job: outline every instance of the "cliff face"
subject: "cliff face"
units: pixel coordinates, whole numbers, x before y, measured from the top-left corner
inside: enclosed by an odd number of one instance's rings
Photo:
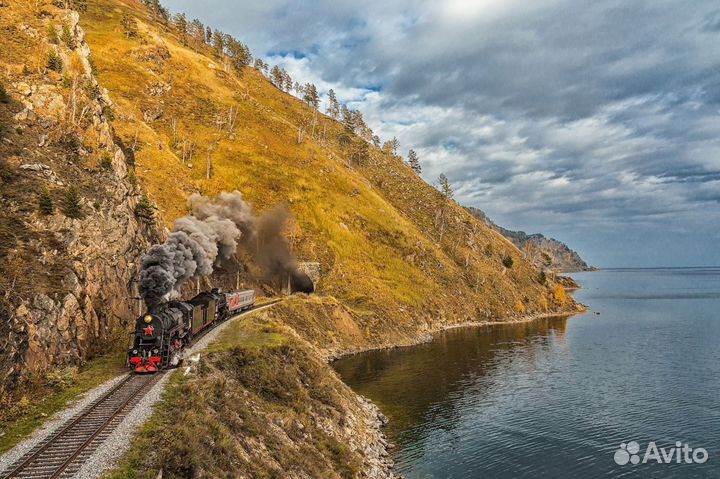
[[[28,2],[11,2],[10,6],[0,9],[0,30],[11,47],[0,49],[0,68],[10,102],[0,105],[0,162],[2,203],[0,261],[0,310],[2,317],[0,324],[0,371],[0,390],[13,385],[27,373],[40,373],[52,367],[73,364],[106,349],[109,339],[124,331],[132,315],[136,314],[132,280],[135,274],[139,257],[157,236],[156,226],[138,220],[134,212],[139,195],[128,173],[125,155],[114,139],[113,131],[108,121],[113,105],[107,93],[95,80],[89,61],[90,51],[78,22],[79,14],[45,6],[39,14]],[[46,69],[49,51],[56,51],[64,66],[64,74]],[[69,34],[55,46],[45,36],[51,27],[62,32],[63,24]],[[42,213],[41,199],[47,200]]]
[[[496,224],[481,210],[477,208],[470,207],[466,209],[474,216],[507,238],[525,254],[526,258],[530,261],[539,269],[549,270],[557,272],[568,272],[591,271],[595,269],[590,266],[580,257],[578,253],[571,249],[564,243],[553,238],[548,238],[539,233],[529,235],[522,231],[509,230]]]
[[[590,271],[595,269],[590,266],[580,257],[578,253],[571,249],[564,243],[553,238],[548,238],[540,234],[527,235],[525,239],[517,240],[518,247],[527,254],[537,264],[551,270],[558,272],[569,272]]]

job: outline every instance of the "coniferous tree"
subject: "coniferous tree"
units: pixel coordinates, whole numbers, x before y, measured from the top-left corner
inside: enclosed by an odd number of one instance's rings
[[[292,91],[293,82],[291,77],[288,72],[283,69],[282,72],[283,72],[284,82],[283,89],[288,92]]]
[[[133,38],[138,36],[137,22],[135,18],[131,15],[127,13],[123,13],[121,18],[121,22],[125,36],[128,38]]]
[[[444,173],[441,173],[438,180],[441,192],[443,196],[446,200],[450,200],[454,197],[454,192],[447,177]]]
[[[40,213],[45,216],[52,215],[54,211],[54,205],[51,197],[49,192],[47,188],[43,188],[40,193],[38,200],[38,205]]]
[[[223,57],[225,49],[225,39],[226,37],[224,33],[216,29],[213,33],[212,41],[212,45],[214,49],[217,56],[221,58]]]
[[[155,220],[153,206],[147,197],[148,196],[143,195],[138,202],[135,207],[134,212],[137,217],[144,221],[148,224],[154,224]]]
[[[65,0],[64,4],[65,9],[72,9],[84,14],[87,10],[87,0]]]
[[[320,100],[319,94],[315,85],[311,83],[306,83],[303,89],[303,100],[307,103],[315,108],[318,108]]]
[[[9,96],[6,91],[4,84],[0,83],[0,103],[9,103],[10,99]]]
[[[188,41],[188,24],[187,19],[184,13],[179,13],[175,15],[173,22],[178,32],[178,35],[182,44],[187,47]]]
[[[370,141],[372,137],[372,131],[366,124],[363,117],[362,113],[358,110],[351,110],[352,122],[354,132],[359,136],[365,140]]]
[[[246,45],[229,35],[225,38],[227,52],[230,59],[231,63],[237,72],[241,73],[243,68],[251,64],[253,60],[252,54]]]
[[[48,42],[55,45],[59,44],[59,37],[57,33],[57,31],[55,27],[56,26],[51,23],[50,23],[47,28],[47,36]]]
[[[344,126],[346,130],[354,132],[354,128],[353,117],[351,110],[344,103],[340,108],[340,115],[341,121]]]
[[[340,106],[335,93],[333,89],[330,89],[327,94],[328,100],[328,105],[326,109],[326,113],[333,119],[337,120],[340,114]]]
[[[210,26],[207,26],[205,30],[205,36],[204,43],[210,45],[212,41],[213,37],[213,32]]]
[[[70,29],[68,24],[63,24],[62,29],[62,40],[70,50],[74,50],[76,48],[76,44],[75,39]]]
[[[421,172],[421,166],[416,152],[412,149],[410,149],[408,153],[408,163],[410,167],[415,173],[419,175]]]
[[[78,193],[75,187],[71,187],[66,191],[63,203],[63,212],[68,218],[78,219],[82,217],[82,208],[80,198]]]
[[[397,138],[393,137],[390,141],[391,147],[391,149],[393,156],[397,157],[397,154],[400,144]]]
[[[274,85],[279,88],[281,88],[283,81],[282,73],[280,67],[276,64],[270,71],[270,79],[273,84]]]
[[[189,34],[191,38],[192,42],[193,49],[197,51],[204,45],[206,40],[206,36],[205,27],[199,19],[193,19],[189,27]]]
[[[390,155],[397,158],[397,151],[399,147],[399,142],[396,137],[391,138],[393,139],[387,141],[382,144],[382,149],[385,154]]]
[[[167,24],[170,18],[169,11],[161,4],[159,0],[151,0],[145,3],[150,10],[153,17],[157,20],[163,23]]]
[[[48,54],[47,63],[47,67],[51,70],[61,72],[63,68],[63,62],[61,57],[58,52],[53,48]]]
[[[445,229],[446,212],[450,202],[453,198],[454,192],[447,177],[444,173],[441,173],[438,180],[440,189],[443,199],[438,214],[440,222],[440,229],[439,240],[441,244]]]

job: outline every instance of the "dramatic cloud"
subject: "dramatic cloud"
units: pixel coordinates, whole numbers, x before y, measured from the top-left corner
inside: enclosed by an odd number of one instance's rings
[[[252,2],[168,0],[167,5],[235,35],[272,64],[284,66],[296,80],[314,82],[322,92],[334,87],[341,101],[364,112],[367,122],[382,138],[399,137],[404,152],[411,147],[419,153],[428,182],[444,172],[456,188],[459,202],[481,208],[502,225],[559,237],[599,266],[720,263],[720,118],[720,48],[720,6],[712,1],[587,1],[451,0],[442,2],[321,0],[313,3],[282,0]]]

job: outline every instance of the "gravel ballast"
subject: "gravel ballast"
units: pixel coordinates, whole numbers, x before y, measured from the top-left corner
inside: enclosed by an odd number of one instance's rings
[[[104,394],[123,379],[126,375],[120,375],[93,389],[83,394],[77,399],[72,402],[64,409],[58,412],[49,420],[27,438],[0,457],[0,477],[4,470],[64,424],[75,415],[79,413],[90,404]]]

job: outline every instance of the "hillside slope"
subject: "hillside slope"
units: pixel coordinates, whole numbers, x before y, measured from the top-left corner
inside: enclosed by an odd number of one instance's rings
[[[0,105],[0,257],[0,370],[0,403],[6,402],[5,390],[23,384],[35,372],[41,380],[48,369],[79,364],[84,360],[116,347],[119,338],[123,338],[131,317],[138,312],[133,285],[140,256],[161,236],[155,221],[145,221],[135,214],[141,195],[128,169],[126,157],[116,142],[109,122],[112,102],[92,74],[88,46],[78,25],[79,14],[47,6],[39,10],[34,3],[17,1],[0,7],[0,36],[4,45],[0,52],[0,82],[7,97]],[[52,51],[56,69],[47,68]],[[53,44],[49,40],[49,31],[56,33]],[[62,29],[66,31],[63,42],[58,38]]]
[[[298,259],[320,263],[319,299],[349,321],[346,326],[354,338],[342,350],[415,341],[418,332],[465,320],[501,319],[573,308],[557,284],[543,278],[514,245],[415,175],[400,159],[377,148],[298,99],[277,89],[260,71],[246,66],[239,74],[208,47],[186,48],[169,25],[158,22],[138,0],[97,0],[80,16],[47,3],[8,2],[2,9],[2,36],[9,46],[1,51],[2,77],[10,102],[0,104],[3,141],[3,258],[13,258],[2,263],[4,335],[13,345],[7,369],[13,382],[24,371],[41,372],[56,365],[76,362],[105,347],[136,312],[138,257],[163,236],[163,227],[187,212],[186,198],[196,191],[211,196],[239,189],[258,212],[286,204],[296,221],[288,235]],[[245,261],[204,281],[204,285],[233,287],[239,271],[241,281],[273,294],[282,290],[283,279],[262,277]],[[55,205],[48,217],[40,210],[45,188]],[[126,36],[122,22],[130,17],[137,22],[137,35]],[[67,213],[66,201],[75,201],[76,215]]]
[[[114,128],[126,146],[134,144],[135,175],[168,224],[185,212],[185,201],[189,193],[199,191],[211,197],[223,191],[239,190],[259,211],[285,203],[298,221],[293,234],[295,250],[301,260],[320,262],[322,274],[319,293],[337,299],[350,314],[359,332],[373,343],[391,342],[404,335],[411,336],[424,322],[495,318],[562,309],[554,284],[539,284],[537,271],[513,245],[452,202],[446,204],[439,192],[412,173],[400,160],[369,145],[356,155],[357,136],[348,145],[342,125],[319,113],[301,101],[275,88],[256,68],[245,68],[239,76],[207,48],[196,51],[182,45],[172,29],[158,23],[138,1],[100,0],[91,4],[82,19],[93,53],[96,74],[116,103]],[[123,15],[130,15],[138,20],[138,36],[132,39],[122,34],[120,26]],[[191,165],[183,148],[195,144],[195,153]],[[235,129],[226,128],[231,111],[235,116]],[[298,143],[298,131],[304,129],[304,141]],[[212,164],[212,175],[207,174],[208,156]]]
[[[595,269],[587,264],[576,251],[572,250],[564,243],[553,238],[547,238],[542,233],[527,234],[523,231],[515,231],[506,229],[492,221],[482,210],[472,207],[467,207],[468,211],[474,216],[513,242],[537,268],[559,272],[568,272],[591,271]]]
[[[185,47],[173,28],[157,20],[138,0],[95,0],[81,15],[49,3],[8,0],[0,5],[0,36],[7,48],[0,49],[0,82],[8,92],[8,103],[0,102],[0,184],[4,214],[0,219],[0,314],[0,348],[4,351],[0,384],[3,423],[23,414],[38,414],[28,397],[45,397],[63,387],[65,375],[55,375],[52,370],[81,364],[103,352],[125,348],[128,325],[141,306],[136,295],[141,254],[168,235],[165,227],[187,213],[187,198],[196,191],[210,197],[237,189],[259,213],[284,204],[295,219],[284,231],[298,259],[320,264],[320,279],[314,296],[299,295],[267,312],[268,323],[299,337],[295,349],[304,353],[287,358],[288,350],[270,348],[252,361],[288,360],[294,379],[310,373],[317,381],[334,377],[332,371],[318,360],[369,348],[413,343],[442,328],[467,321],[515,320],[525,316],[577,310],[561,284],[540,273],[513,244],[414,174],[399,158],[372,145],[302,101],[274,87],[261,72],[248,66],[237,73],[207,47]],[[238,281],[271,295],[282,293],[286,278],[263,275],[242,250],[237,251],[238,262],[224,265],[201,285],[231,288]],[[213,362],[181,387],[195,395],[206,381],[221,383],[239,371],[223,371]],[[332,390],[343,398],[335,408],[367,416],[351,393],[334,379]],[[305,445],[330,458],[340,450],[332,441]],[[262,406],[270,413],[285,400],[271,397]],[[126,35],[127,19],[136,19],[137,34]],[[362,454],[352,453],[343,463],[362,463]],[[262,394],[264,383],[247,389]],[[312,365],[303,360],[305,352],[313,355]],[[333,436],[342,441],[352,430]],[[341,467],[329,460],[327,470]],[[243,454],[233,443],[233,453]]]

